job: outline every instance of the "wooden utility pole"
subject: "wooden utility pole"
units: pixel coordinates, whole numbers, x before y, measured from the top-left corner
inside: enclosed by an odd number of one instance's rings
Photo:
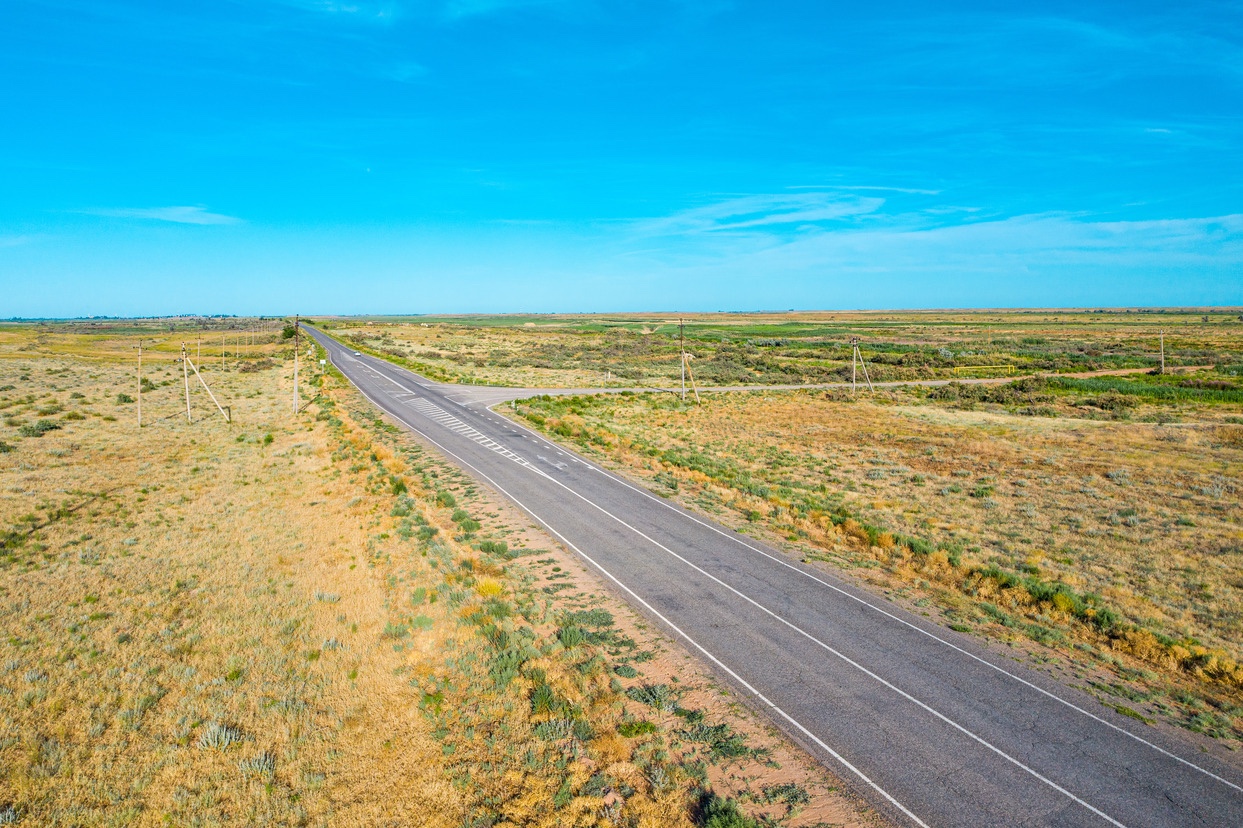
[[[695,397],[697,405],[702,403],[694,380],[693,373],[690,366],[690,362],[693,357],[687,354],[684,358],[684,364],[691,383],[691,388]]]
[[[874,390],[859,348],[859,341],[858,337],[852,337],[851,341],[852,347],[852,395],[855,393],[857,385],[857,375],[856,371],[857,367],[862,367],[869,392],[874,394]]]
[[[299,323],[299,318],[296,314],[294,328],[294,358],[293,393],[293,411],[296,416],[298,410],[298,377]]]
[[[183,366],[183,378],[184,382],[187,417],[188,422],[192,422],[190,403],[190,389],[188,379],[188,355],[184,341],[181,347],[181,354]]]
[[[143,341],[139,338],[138,345],[138,428],[143,428]]]
[[[216,404],[221,413],[225,418],[227,422],[231,422],[231,407],[227,408],[222,406],[215,397],[213,392],[202,377],[197,367],[194,363],[190,363],[190,367],[194,372],[197,378],[209,395],[213,403]]]
[[[686,364],[684,344],[684,321],[680,317],[679,322],[680,356],[681,370],[681,396],[683,403],[686,398]]]
[[[858,338],[851,338],[852,352],[852,396],[855,392],[857,383],[857,366],[858,346],[857,348]]]
[[[1160,372],[1163,376],[1165,373],[1164,343],[1163,329],[1160,333]]]

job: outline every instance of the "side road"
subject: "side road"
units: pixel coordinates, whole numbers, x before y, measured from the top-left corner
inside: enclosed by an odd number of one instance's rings
[[[914,825],[1086,825],[1151,826],[1243,824],[1243,786],[1236,770],[1190,754],[1184,744],[1099,707],[1093,700],[998,658],[983,646],[888,606],[865,592],[789,561],[780,553],[678,508],[483,408],[479,398],[466,405],[445,388],[381,360],[359,355],[317,332],[312,333],[342,371],[376,406],[433,443],[471,475],[514,502],[581,556],[633,604],[683,640],[827,765],[854,779],[860,791],[899,822]]]

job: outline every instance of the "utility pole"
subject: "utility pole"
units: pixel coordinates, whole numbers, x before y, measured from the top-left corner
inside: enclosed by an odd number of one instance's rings
[[[685,403],[686,395],[686,362],[684,344],[684,320],[680,318],[679,323],[680,356],[681,370],[681,399]]]
[[[184,382],[187,417],[188,422],[192,422],[190,403],[190,391],[188,379],[188,355],[184,341],[181,347],[181,353],[183,368],[183,378]]]
[[[207,392],[213,403],[216,404],[221,413],[225,418],[227,422],[231,422],[231,407],[227,409],[221,405],[215,397],[211,389],[202,377],[197,365],[190,363],[190,367],[194,372],[197,378]]]
[[[138,427],[142,428],[142,372],[141,374],[142,341],[140,337],[137,345],[138,351],[138,356],[137,377],[138,381],[137,402],[137,411]]]
[[[874,390],[859,348],[859,341],[858,337],[852,337],[851,341],[852,347],[852,395],[856,392],[857,380],[856,367],[861,365],[869,391],[874,394]]]
[[[1164,343],[1163,329],[1160,333],[1160,372],[1163,376],[1165,373]]]
[[[222,374],[226,369],[225,363],[227,358],[227,352],[226,335],[222,330],[222,348],[220,360]]]
[[[295,415],[298,413],[298,378],[299,322],[299,318],[296,314],[294,329],[294,365],[293,388],[293,411]]]
[[[853,336],[851,340],[852,350],[852,396],[855,392],[857,383],[857,374],[858,338]]]

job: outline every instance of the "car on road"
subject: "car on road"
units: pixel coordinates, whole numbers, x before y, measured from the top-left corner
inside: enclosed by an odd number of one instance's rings
[[[361,356],[361,353],[357,351],[355,351],[354,353],[353,351],[353,356],[357,356],[355,357]]]

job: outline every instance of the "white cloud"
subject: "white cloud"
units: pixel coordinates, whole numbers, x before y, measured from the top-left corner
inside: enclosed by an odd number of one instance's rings
[[[848,218],[876,212],[885,202],[879,198],[845,197],[840,195],[821,192],[762,194],[732,198],[700,207],[688,209],[663,218],[644,220],[637,223],[636,230],[641,235],[682,235],[729,231],[749,230],[766,227],[775,229],[780,226],[803,225]]]
[[[362,20],[371,20],[384,23],[392,22],[398,15],[400,10],[398,4],[391,2],[338,2],[338,0],[277,0],[284,4],[311,11],[334,15],[346,16]]]
[[[162,221],[182,224],[205,225],[224,225],[241,223],[243,219],[218,213],[209,212],[204,206],[170,206],[166,207],[142,208],[104,208],[78,211],[87,214],[112,218],[127,218]]]
[[[1114,272],[1150,268],[1194,268],[1215,270],[1243,264],[1243,214],[1214,217],[1133,221],[1092,221],[1065,215],[1030,215],[928,228],[917,226],[918,218],[899,226],[838,228],[787,237],[769,233],[732,236],[716,244],[710,236],[677,251],[671,264],[693,267],[724,267],[737,271],[796,274],[809,272],[868,273],[990,273],[999,278],[1018,278],[1021,274],[1068,268],[1084,272],[1098,268]]]

